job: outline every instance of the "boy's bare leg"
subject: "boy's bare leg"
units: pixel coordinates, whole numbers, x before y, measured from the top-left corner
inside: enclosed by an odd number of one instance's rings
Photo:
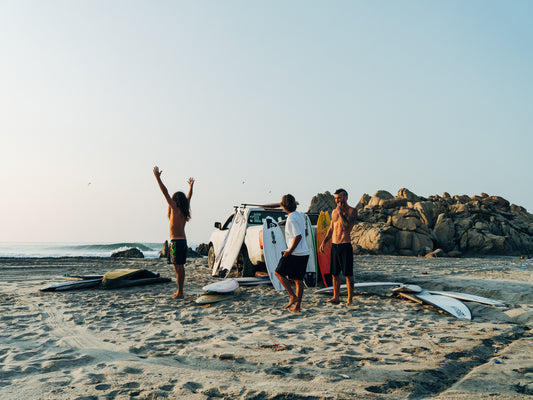
[[[290,308],[286,307],[290,310],[288,311],[296,312],[300,312],[302,298],[303,296],[304,287],[303,282],[302,280],[297,280],[295,281],[296,289],[296,293],[297,301],[294,302],[294,306]]]
[[[326,301],[329,303],[338,304],[340,301],[340,275],[332,275],[333,289],[333,297],[330,299]]]
[[[183,288],[184,284],[185,274],[184,265],[176,265],[175,263],[174,268],[176,274],[177,282],[177,291],[171,296],[176,299],[180,299],[184,298]]]
[[[278,279],[289,295],[290,297],[288,305],[284,308],[288,309],[291,306],[296,303],[298,299],[293,290],[289,281],[286,277],[282,276],[276,272],[275,274]]]
[[[353,277],[351,276],[347,276],[346,279],[347,286],[348,296],[347,300],[346,305],[352,305],[353,295]]]

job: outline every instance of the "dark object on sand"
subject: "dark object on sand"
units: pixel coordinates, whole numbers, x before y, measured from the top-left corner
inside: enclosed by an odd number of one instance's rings
[[[38,290],[45,292],[74,290],[85,289],[113,289],[151,284],[171,282],[171,278],[162,278],[159,274],[143,269],[136,269],[130,268],[128,269],[120,269],[109,271],[101,278],[97,279],[91,279],[72,281],[49,285]]]

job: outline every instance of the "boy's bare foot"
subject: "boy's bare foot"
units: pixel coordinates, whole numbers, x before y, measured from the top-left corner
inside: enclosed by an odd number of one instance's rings
[[[353,304],[353,303],[352,299],[348,299],[346,303],[346,306],[352,306]]]
[[[340,303],[340,299],[334,298],[332,298],[326,301],[327,303],[338,304]]]
[[[172,298],[177,299],[183,299],[184,297],[184,295],[179,293],[180,292],[174,292],[176,293],[172,294]]]
[[[294,306],[290,308],[288,308],[289,311],[294,312],[301,312],[300,307],[301,302],[300,304],[300,302],[296,302]]]
[[[291,297],[288,304],[285,307],[285,309],[289,309],[292,305],[298,302],[298,300],[295,296],[294,298]]]

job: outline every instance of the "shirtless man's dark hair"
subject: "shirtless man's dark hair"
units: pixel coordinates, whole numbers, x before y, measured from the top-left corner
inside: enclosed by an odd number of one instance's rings
[[[352,304],[353,294],[353,251],[350,234],[357,217],[357,212],[355,208],[351,207],[347,204],[348,195],[345,189],[338,189],[335,193],[335,201],[337,206],[332,212],[332,222],[327,234],[320,246],[320,251],[324,252],[324,244],[331,239],[332,240],[331,261],[331,270],[334,292],[333,297],[327,301],[336,304],[340,303],[340,273],[343,272],[346,278],[348,293],[347,305]]]

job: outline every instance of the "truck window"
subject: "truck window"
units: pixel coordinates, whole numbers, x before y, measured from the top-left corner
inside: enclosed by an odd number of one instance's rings
[[[230,228],[232,224],[235,214],[232,214],[226,221],[222,227],[222,230],[226,230]]]
[[[267,216],[270,216],[275,219],[278,223],[283,220],[287,219],[287,213],[280,211],[270,211],[267,210],[263,211],[251,211],[248,218],[248,225],[262,225]]]

